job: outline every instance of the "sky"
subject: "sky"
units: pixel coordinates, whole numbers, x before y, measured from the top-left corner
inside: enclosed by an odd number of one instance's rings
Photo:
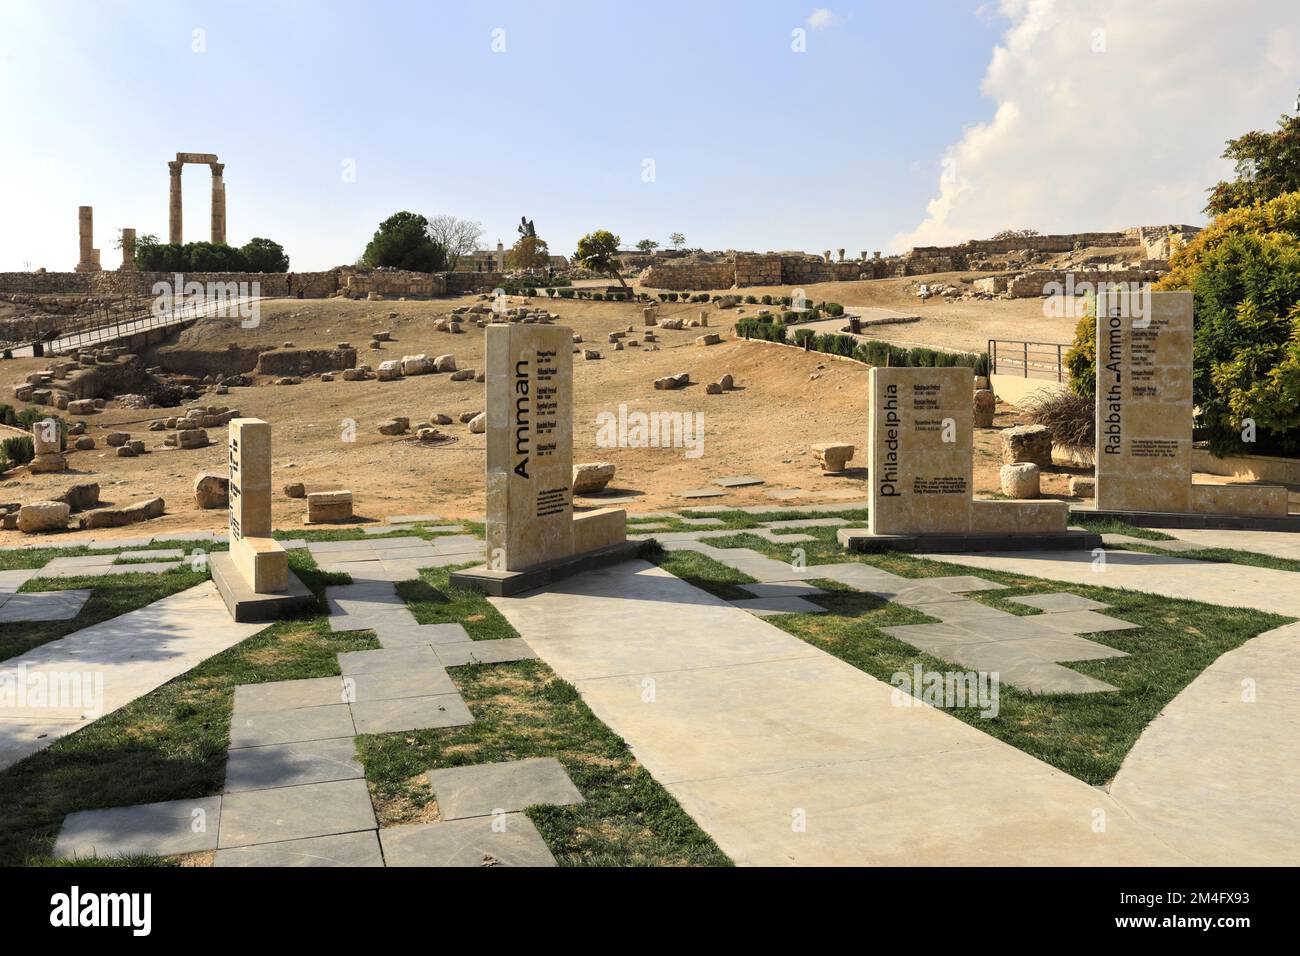
[[[532,219],[554,253],[570,255],[581,235],[601,227],[620,235],[625,246],[682,232],[688,246],[708,249],[896,251],[987,237],[1005,227],[1067,233],[1161,223],[1202,223],[1206,190],[1232,171],[1221,155],[1226,138],[1273,126],[1300,93],[1300,2],[1290,0],[936,0],[804,3],[771,0],[481,2],[84,0],[0,0],[0,271],[73,268],[77,260],[77,206],[94,206],[95,238],[105,268],[117,267],[116,231],[126,226],[167,239],[168,162],[178,151],[216,153],[225,165],[228,240],[237,246],[258,235],[281,242],[298,272],[355,262],[380,221],[398,210],[455,215],[482,223],[485,245],[512,244],[520,215]],[[209,238],[209,172],[189,165],[183,175],[187,242]]]

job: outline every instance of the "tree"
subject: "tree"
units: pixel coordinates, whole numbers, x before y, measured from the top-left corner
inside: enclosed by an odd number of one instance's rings
[[[1299,191],[1219,215],[1171,260],[1171,271],[1156,287],[1162,290],[1190,290],[1194,296],[1193,399],[1198,411],[1198,424],[1214,453],[1293,454],[1300,450],[1300,195]],[[1095,321],[1085,317],[1076,331],[1075,343],[1067,358],[1073,390],[1086,395],[1095,376]],[[1242,441],[1246,418],[1255,423],[1255,442]]]
[[[598,230],[580,238],[574,259],[578,265],[598,273],[608,274],[617,278],[624,291],[628,288],[619,271],[623,265],[617,256],[621,239],[607,230]]]
[[[674,248],[681,249],[685,243],[685,236],[679,232],[672,232],[669,237],[670,242]]]
[[[474,252],[478,245],[482,235],[482,229],[479,223],[461,219],[448,214],[433,216],[427,223],[426,234],[440,254],[443,264],[442,268],[448,271],[454,271],[462,257]]]
[[[525,270],[545,268],[549,263],[549,250],[546,241],[534,235],[521,235],[514,245],[506,254],[506,266],[510,269],[521,269]]]
[[[1230,182],[1221,181],[1212,188],[1205,212],[1211,215],[1218,215],[1233,209],[1268,201],[1286,193],[1300,190],[1300,116],[1290,117],[1284,115],[1279,121],[1277,132],[1253,131],[1228,142],[1222,157],[1234,161],[1237,178]]]
[[[636,243],[636,248],[644,253],[651,253],[659,247],[659,242],[649,239],[642,239]]]
[[[430,224],[424,216],[402,210],[383,221],[366,247],[362,257],[363,264],[370,267],[385,267],[424,272],[444,271],[447,267],[444,249],[435,244],[426,231]]]
[[[254,237],[240,249],[245,261],[246,270],[250,272],[275,273],[287,273],[289,266],[289,259],[280,244],[270,239]]]

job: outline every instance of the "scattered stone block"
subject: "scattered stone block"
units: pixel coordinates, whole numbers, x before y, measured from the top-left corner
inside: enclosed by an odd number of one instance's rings
[[[124,432],[117,431],[109,432],[105,437],[105,443],[110,447],[119,447],[125,445],[130,439],[130,435]]]
[[[583,355],[585,360],[598,360],[602,358],[601,354],[598,350],[592,349],[583,349]]]
[[[201,509],[211,509],[227,507],[229,503],[229,478],[227,474],[207,473],[199,473],[194,479],[194,494],[197,507]]]
[[[287,497],[297,499],[306,497],[305,486],[303,482],[294,482],[283,485],[283,492]]]
[[[469,421],[468,425],[470,433],[479,434],[485,433],[487,424],[486,413],[482,412]]]
[[[350,490],[318,492],[307,494],[308,512],[305,522],[311,524],[326,522],[349,521],[353,519],[353,496]]]
[[[100,493],[100,485],[96,482],[79,482],[72,485],[64,493],[54,500],[67,503],[73,511],[81,511],[96,507],[99,503]]]
[[[434,371],[441,373],[448,373],[456,371],[456,364],[454,355],[450,354],[445,354],[437,357],[434,361],[435,366]]]
[[[95,413],[96,409],[93,400],[87,399],[69,401],[67,408],[70,414],[81,415],[87,415]]]
[[[435,371],[435,363],[424,354],[404,356],[401,362],[401,374],[408,376],[429,374]]]
[[[990,389],[977,389],[974,393],[973,402],[974,428],[992,428],[996,409],[996,396]]]
[[[1020,425],[1002,430],[1000,435],[1002,446],[1002,459],[1004,464],[1031,463],[1043,467],[1052,467],[1052,440],[1050,428],[1043,425]]]
[[[94,438],[89,436],[80,436],[73,445],[76,450],[92,450],[97,446]]]
[[[1096,482],[1095,477],[1089,476],[1072,476],[1069,481],[1069,494],[1073,497],[1090,498],[1095,496],[1096,490]]]
[[[1038,465],[1031,463],[1014,463],[1001,466],[1000,483],[1002,492],[1009,497],[1017,499],[1032,499],[1040,496],[1040,470]]]
[[[17,529],[26,534],[66,529],[72,507],[67,502],[47,500],[32,502],[24,505],[18,510]]]
[[[160,497],[143,501],[121,508],[106,508],[89,512],[81,517],[79,525],[82,530],[111,527],[119,527],[141,522],[162,516],[165,511],[165,501]]]
[[[714,395],[715,394],[722,394],[724,390],[720,383],[713,382],[706,385],[706,394]]]
[[[450,381],[470,381],[476,379],[476,370],[472,369],[459,369],[452,373],[451,372]]]
[[[655,390],[669,390],[678,389],[684,387],[690,383],[689,372],[680,372],[654,380]]]
[[[839,474],[844,471],[849,461],[853,459],[855,451],[855,445],[848,443],[823,443],[812,446],[813,454],[821,466],[823,472]]]
[[[582,463],[573,465],[572,482],[572,495],[583,495],[601,492],[615,476],[615,464],[607,462],[596,463]]]
[[[379,381],[389,381],[398,379],[402,377],[402,362],[395,360],[389,360],[380,363],[376,371],[376,375]]]
[[[396,417],[381,424],[378,429],[381,435],[397,435],[404,434],[409,428],[409,419],[405,417]]]

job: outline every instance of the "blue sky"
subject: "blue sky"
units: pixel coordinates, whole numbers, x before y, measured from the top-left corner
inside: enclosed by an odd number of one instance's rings
[[[819,15],[811,3],[556,0],[552,3],[92,2],[6,0],[0,16],[0,268],[70,269],[76,260],[76,206],[95,206],[96,239],[106,267],[116,267],[115,229],[127,226],[166,237],[168,162],[177,151],[216,152],[226,166],[229,241],[238,244],[257,234],[283,242],[297,270],[324,268],[356,259],[379,220],[399,209],[454,214],[482,222],[486,243],[511,242],[519,215],[529,215],[555,252],[570,254],[579,235],[601,226],[619,233],[627,244],[680,231],[702,248],[887,250],[933,219],[933,231],[989,228],[994,216],[1017,216],[1001,225],[1083,229],[1112,227],[1126,215],[1161,215],[1150,221],[1195,221],[1224,136],[1277,118],[1297,84],[1286,48],[1296,16],[1291,4],[1269,5],[1252,24],[1249,0],[1236,16],[1243,55],[1275,48],[1284,61],[1258,79],[1230,63],[1201,62],[1248,88],[1198,136],[1196,172],[1169,191],[1141,189],[1137,202],[1056,208],[1049,196],[968,217],[926,207],[941,194],[944,157],[962,159],[956,199],[994,194],[1007,164],[970,153],[972,129],[1011,137],[1005,148],[1016,154],[1015,129],[994,119],[1008,99],[1026,116],[1042,82],[1032,58],[1050,54],[1035,3],[981,4],[956,1],[832,3]],[[1120,34],[1143,27],[1106,0],[1062,0],[1049,34],[1075,46],[1087,24],[1114,18]],[[186,240],[208,236],[208,172],[188,166],[185,175]],[[1106,62],[1106,76],[1147,69],[1131,49]],[[998,45],[1009,45],[1022,71],[994,75]],[[1137,158],[1111,157],[1104,164],[1117,182]],[[791,50],[794,29],[806,30],[806,53]],[[1019,54],[1012,31],[1027,31],[1039,27]],[[642,181],[646,159],[654,162],[654,182]],[[346,161],[355,162],[355,181],[344,181]]]

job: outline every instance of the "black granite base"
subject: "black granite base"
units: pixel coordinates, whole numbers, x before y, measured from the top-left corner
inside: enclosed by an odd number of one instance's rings
[[[1181,529],[1281,531],[1300,533],[1300,515],[1241,515],[1109,510],[1101,510],[1085,506],[1072,506],[1070,512],[1071,520],[1114,520],[1139,527]]]
[[[548,562],[521,571],[494,571],[480,566],[451,573],[450,583],[455,586],[473,587],[491,596],[504,597],[539,588],[575,574],[633,559],[641,555],[650,543],[642,541],[626,541],[607,547]]]
[[[936,553],[1042,550],[1090,550],[1104,546],[1100,534],[1085,531],[1021,534],[975,533],[945,533],[902,535],[873,535],[866,529],[845,528],[836,532],[839,543],[848,550],[861,553],[876,553],[890,551]]]
[[[253,592],[236,568],[232,557],[226,551],[209,554],[208,561],[212,578],[233,619],[241,623],[269,622],[289,617],[315,606],[317,598],[290,569],[288,572],[288,586],[285,592],[265,594]]]

